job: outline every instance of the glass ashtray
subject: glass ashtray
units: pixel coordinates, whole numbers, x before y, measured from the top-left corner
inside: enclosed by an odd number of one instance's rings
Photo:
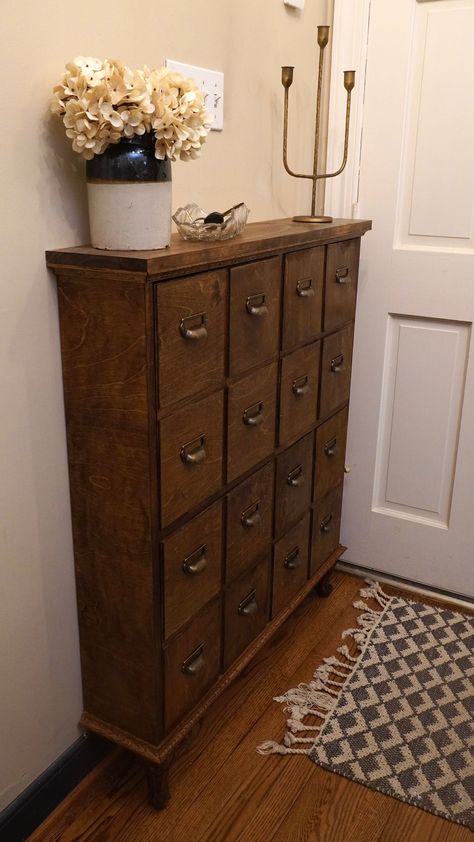
[[[193,203],[177,209],[172,218],[176,224],[180,234],[185,240],[202,241],[217,241],[229,239],[238,235],[243,229],[247,221],[250,210],[244,203],[236,206],[226,215],[223,223],[204,223],[204,219],[207,215],[205,211],[197,205]]]

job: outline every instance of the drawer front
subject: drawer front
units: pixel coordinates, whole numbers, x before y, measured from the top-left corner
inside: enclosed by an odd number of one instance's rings
[[[343,488],[342,484],[331,492],[318,503],[314,509],[313,516],[311,550],[311,574],[312,576],[328,557],[339,546],[339,541],[341,517],[342,495]]]
[[[227,481],[233,480],[272,453],[275,445],[277,370],[278,363],[273,363],[231,385],[228,391]]]
[[[308,574],[310,530],[310,514],[308,513],[305,518],[275,544],[274,552],[272,607],[272,617],[276,616],[302,588],[307,580]]]
[[[355,314],[358,273],[360,245],[360,239],[355,239],[329,245],[327,247],[325,290],[324,331],[329,331],[353,319]]]
[[[222,385],[225,374],[225,348],[227,328],[227,270],[220,270],[199,275],[186,280],[179,280],[158,284],[157,294],[158,358],[159,398],[161,407],[165,407],[201,390]]]
[[[317,429],[316,434],[315,465],[315,477],[313,499],[319,499],[342,482],[344,475],[347,430],[348,410],[347,408],[340,411]]]
[[[276,257],[270,259],[248,264],[231,269],[230,288],[230,376],[235,377],[259,363],[270,359],[278,353],[279,339],[281,272],[281,259]]]
[[[253,570],[247,573],[228,586],[225,596],[224,666],[226,670],[241,653],[263,629],[268,621],[269,611],[269,594],[270,554]]]
[[[349,399],[352,357],[353,328],[350,324],[342,330],[328,337],[323,340],[320,392],[320,401],[319,416],[324,417]]]
[[[297,350],[282,360],[281,371],[279,430],[279,444],[283,445],[290,442],[316,422],[319,378],[320,350],[320,343],[318,342],[310,346]]]
[[[178,411],[160,422],[161,503],[162,525],[164,527],[215,492],[222,486],[223,456],[223,392],[219,392]]]
[[[199,614],[185,630],[175,638],[165,650],[164,655],[165,681],[165,728],[167,732],[176,725],[180,720],[199,700],[215,681],[219,673],[220,667],[221,637],[221,601],[216,600]]]
[[[284,285],[284,304],[282,350],[288,350],[316,338],[322,329],[322,310],[324,275],[324,264],[325,250],[323,246],[289,254],[285,256]]]
[[[164,615],[165,635],[166,639],[176,631],[205,604],[219,593],[221,582],[222,560],[222,502],[218,502],[201,514],[194,518],[178,531],[164,540],[163,545]]]
[[[275,537],[279,538],[301,517],[309,507],[311,502],[312,486],[313,448],[314,434],[310,433],[278,456],[276,470],[275,497]]]
[[[266,548],[271,545],[272,539],[274,463],[271,462],[235,488],[227,497],[227,534],[226,577],[228,581],[238,576],[263,554]]]

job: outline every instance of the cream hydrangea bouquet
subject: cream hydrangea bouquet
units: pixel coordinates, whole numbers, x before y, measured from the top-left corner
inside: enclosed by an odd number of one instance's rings
[[[151,70],[146,66],[138,70],[133,70],[119,61],[79,56],[67,65],[60,83],[55,88],[50,108],[52,112],[62,117],[67,137],[72,140],[72,148],[86,160],[102,154],[110,144],[116,144],[122,139],[153,132],[155,139],[155,155],[158,160],[189,160],[197,157],[210,129],[212,117],[205,109],[203,93],[192,80],[165,68]]]

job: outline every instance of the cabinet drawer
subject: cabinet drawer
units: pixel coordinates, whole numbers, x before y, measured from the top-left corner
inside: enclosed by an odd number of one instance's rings
[[[171,635],[219,592],[221,583],[222,557],[222,502],[218,502],[201,514],[194,518],[182,528],[164,540],[163,545],[164,619],[166,639]]]
[[[310,433],[278,456],[276,470],[275,497],[275,537],[278,538],[302,516],[311,503],[314,434]]]
[[[162,525],[164,527],[219,489],[222,484],[223,454],[223,392],[219,392],[183,408],[160,422],[161,501]]]
[[[354,318],[355,313],[360,246],[360,238],[328,245],[327,250],[325,290],[324,330],[329,331]]]
[[[319,499],[342,482],[344,474],[348,412],[347,408],[340,411],[317,429],[316,434],[315,466],[314,499]]]
[[[277,374],[277,363],[273,363],[231,385],[228,392],[227,480],[231,481],[265,458],[273,451],[275,444]]]
[[[321,375],[320,392],[320,403],[319,416],[322,417],[328,414],[349,399],[352,357],[353,327],[350,325],[342,330],[328,337],[323,340]]]
[[[308,513],[305,518],[275,544],[274,552],[272,607],[272,618],[277,615],[303,587],[308,577],[308,569],[310,530],[310,514]]]
[[[279,444],[283,445],[294,439],[317,421],[317,408],[320,354],[320,343],[318,342],[296,351],[282,360],[281,370],[279,433]]]
[[[280,258],[275,257],[231,269],[230,284],[230,376],[237,376],[260,362],[264,362],[277,354],[279,347],[280,297],[281,279],[281,263]]]
[[[340,527],[341,517],[342,495],[343,489],[342,484],[323,498],[316,506],[313,513],[310,571],[312,576],[339,544]]]
[[[322,329],[322,308],[324,277],[324,246],[285,255],[284,288],[284,303],[282,349],[288,350],[301,344],[306,343],[317,337]]]
[[[165,681],[165,727],[168,732],[199,700],[214,682],[219,673],[220,665],[221,635],[221,601],[216,600],[199,614],[186,629],[175,638],[165,650],[164,655]]]
[[[241,653],[263,629],[267,623],[269,612],[269,590],[270,554],[253,570],[247,573],[228,586],[225,597],[224,667],[226,670]]]
[[[272,542],[274,463],[271,462],[235,488],[227,497],[227,534],[226,579],[230,580],[236,578],[256,560]]]
[[[222,385],[225,374],[225,353],[227,314],[227,270],[219,270],[195,276],[189,279],[166,282],[157,285],[158,389],[160,407],[167,406],[201,390]]]

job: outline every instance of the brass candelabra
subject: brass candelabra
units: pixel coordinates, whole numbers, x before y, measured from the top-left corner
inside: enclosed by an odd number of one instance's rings
[[[316,215],[316,188],[318,180],[332,178],[342,173],[346,165],[347,159],[349,134],[351,99],[351,95],[355,82],[355,71],[344,71],[344,86],[347,92],[344,150],[342,163],[338,170],[332,173],[318,173],[318,165],[320,138],[321,95],[322,88],[324,51],[329,39],[329,26],[318,26],[317,42],[320,48],[316,108],[314,142],[313,169],[312,174],[302,174],[293,172],[289,167],[287,157],[288,135],[288,113],[289,89],[293,81],[294,66],[282,66],[282,83],[284,90],[283,164],[288,174],[296,178],[312,179],[312,194],[311,215],[294,216],[293,221],[317,223],[332,222],[332,217],[323,215]]]

